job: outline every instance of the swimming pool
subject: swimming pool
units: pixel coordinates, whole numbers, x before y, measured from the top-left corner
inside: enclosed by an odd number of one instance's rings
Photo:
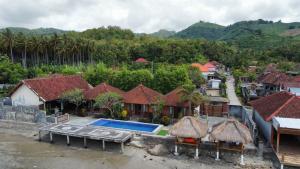
[[[161,126],[162,125],[146,123],[131,121],[114,120],[110,119],[100,119],[91,123],[90,125],[107,127],[111,128],[115,128],[117,129],[133,131],[137,132],[155,133],[156,133],[160,130]]]

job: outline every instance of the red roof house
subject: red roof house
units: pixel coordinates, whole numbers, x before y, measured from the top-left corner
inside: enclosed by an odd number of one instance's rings
[[[30,79],[23,80],[18,84],[10,95],[12,99],[12,101],[20,104],[27,105],[40,105],[40,101],[45,102],[51,101],[59,99],[62,93],[66,91],[71,90],[76,88],[81,89],[85,91],[90,89],[91,86],[90,86],[88,82],[83,79],[80,75],[72,75],[68,76],[58,75],[52,75],[52,76]]]
[[[141,84],[139,85],[133,89],[125,93],[123,96],[126,110],[132,115],[142,117],[149,117],[149,115],[153,112],[154,112],[153,108],[152,104],[153,105],[157,103],[161,100],[164,101],[164,96],[160,93],[156,91],[144,86]]]
[[[149,61],[144,58],[139,58],[134,62],[139,63],[149,63]]]
[[[97,96],[99,96],[101,94],[109,92],[113,92],[118,94],[122,96],[125,92],[117,88],[105,83],[102,83],[93,88],[88,90],[88,91],[85,92],[85,96],[87,100],[95,100]]]
[[[165,97],[160,93],[141,84],[139,85],[133,89],[129,91],[124,94],[124,101],[125,103],[134,104],[141,104],[146,105],[151,104],[157,101],[157,99],[161,98],[162,99]]]
[[[197,63],[192,63],[192,65],[190,66],[198,68],[201,72],[206,73],[204,72],[209,72],[209,71],[208,67],[205,66],[201,64]]]
[[[265,121],[270,121],[274,116],[278,117],[291,118],[299,118],[300,120],[300,98],[290,93],[286,92],[279,92],[274,94],[249,102],[251,103],[250,104],[260,115]]]
[[[290,80],[289,76],[284,73],[280,72],[272,72],[263,74],[259,77],[258,78],[258,82],[266,84],[279,85],[280,85],[289,80]]]
[[[175,89],[165,95],[165,105],[169,106],[178,107],[188,107],[188,103],[182,100],[180,92],[181,88],[179,87]]]

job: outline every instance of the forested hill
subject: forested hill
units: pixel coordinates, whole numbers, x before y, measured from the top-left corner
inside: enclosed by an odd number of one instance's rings
[[[23,33],[25,35],[53,35],[55,33],[59,35],[67,32],[69,31],[60,30],[62,29],[50,28],[43,28],[31,29],[20,27],[8,27],[6,28],[4,28],[0,29],[0,32],[5,32],[6,30],[7,29],[11,29],[9,30],[13,33]]]
[[[286,42],[300,41],[300,22],[288,23],[284,23],[280,21],[276,22],[270,21],[266,21],[259,19],[260,20],[248,21],[244,21],[238,22],[228,26],[222,26],[215,24],[201,21],[197,23],[192,25],[185,29],[177,33],[172,37],[192,39],[197,39],[201,38],[209,40],[220,40],[224,41],[229,42],[243,48],[253,48],[257,49],[268,48],[272,47],[279,46]]]

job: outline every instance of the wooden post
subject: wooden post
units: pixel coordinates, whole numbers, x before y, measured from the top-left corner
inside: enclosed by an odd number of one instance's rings
[[[241,147],[241,158],[240,165],[243,165],[241,166],[245,165],[244,161],[243,148],[243,144],[241,143],[242,144]]]
[[[197,143],[195,152],[195,156],[194,159],[199,159],[199,152],[198,143]]]
[[[87,148],[87,141],[85,136],[84,139],[84,148]]]
[[[217,149],[216,156],[215,160],[217,161],[220,160],[219,157],[219,142],[217,142],[216,145]]]
[[[53,136],[52,132],[49,132],[50,136],[50,143],[53,143]]]
[[[67,136],[67,144],[69,147],[70,143],[70,139],[68,134]]]
[[[175,150],[174,155],[177,156],[179,155],[178,150],[177,143],[175,141]]]
[[[41,131],[39,129],[39,139],[37,140],[41,141]]]
[[[277,139],[276,152],[279,153],[280,137],[280,130],[278,127],[277,134]]]
[[[105,150],[105,140],[102,140],[102,149]]]
[[[124,151],[124,144],[125,143],[121,142],[121,153],[125,152]]]

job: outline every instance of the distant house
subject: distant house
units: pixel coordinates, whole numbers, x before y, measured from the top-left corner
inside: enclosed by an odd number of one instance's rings
[[[22,80],[14,89],[10,95],[13,105],[39,106],[40,108],[45,110],[47,106],[49,108],[56,106],[61,106],[60,96],[65,92],[76,88],[81,89],[85,91],[92,87],[79,75],[64,76],[62,75],[53,75],[46,77],[38,78]]]
[[[291,77],[290,80],[287,81],[283,83],[281,87],[281,91],[286,91],[296,95],[296,96],[300,96],[300,76],[295,76],[297,77]]]
[[[229,105],[228,106],[229,100],[227,98],[216,96],[209,96],[206,102],[201,104],[200,109],[201,114],[211,116],[216,116],[221,117],[225,115],[228,115]]]
[[[139,85],[133,89],[127,92],[123,95],[125,109],[130,113],[128,114],[132,117],[150,117],[154,111],[153,106],[153,105],[158,103],[160,101],[164,101],[164,96],[160,93],[145,86],[141,84]]]
[[[290,80],[290,77],[284,73],[280,72],[268,72],[263,74],[257,78],[258,83],[259,83],[263,84],[263,88],[264,88],[266,93],[270,93],[277,92],[281,91],[281,85]]]
[[[257,125],[261,133],[268,142],[272,147],[282,165],[287,165],[300,166],[300,161],[299,163],[300,155],[300,98],[290,93],[286,92],[280,92],[256,100],[251,102],[250,103],[254,109],[253,118]]]
[[[221,80],[217,79],[210,79],[208,82],[208,88],[215,89],[220,89]]]
[[[204,67],[207,67],[208,71],[211,72],[216,72],[217,70],[217,68],[213,63],[209,62],[205,64]]]
[[[134,61],[137,63],[141,63],[146,64],[151,63],[149,61],[144,58],[139,58]]]
[[[210,72],[208,67],[203,65],[199,63],[192,63],[192,65],[191,66],[199,69],[199,70],[202,74],[202,75],[205,79],[209,79],[209,76],[211,76],[215,73],[211,71]]]
[[[113,92],[119,94],[121,96],[123,96],[125,92],[104,82],[105,83],[102,83],[93,88],[90,89],[85,92],[85,96],[86,100],[90,101],[94,101],[96,98],[98,96],[105,93],[109,92]]]

